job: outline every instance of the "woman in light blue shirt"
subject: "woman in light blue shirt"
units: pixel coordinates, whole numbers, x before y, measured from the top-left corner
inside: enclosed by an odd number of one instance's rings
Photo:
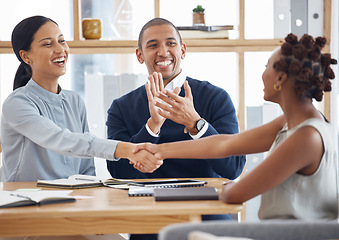
[[[66,65],[69,53],[69,48],[57,24],[51,19],[41,16],[34,16],[22,20],[14,29],[12,35],[12,42],[13,50],[20,62],[14,81],[14,90],[5,101],[2,108],[1,131],[1,144],[3,151],[2,181],[35,181],[39,179],[50,179],[65,178],[74,174],[95,174],[93,157],[98,157],[115,161],[121,158],[129,158],[132,163],[142,163],[144,172],[152,172],[163,163],[146,151],[139,153],[133,153],[134,144],[98,138],[89,133],[86,115],[85,105],[77,93],[61,89],[58,83],[58,78],[66,73]]]

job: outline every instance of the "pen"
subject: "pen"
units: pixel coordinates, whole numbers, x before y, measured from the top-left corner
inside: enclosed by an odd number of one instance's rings
[[[129,183],[128,184],[128,185],[139,186],[143,187],[146,185],[139,183],[131,182]]]
[[[30,197],[18,194],[9,194],[12,196],[26,199],[31,200],[31,198]]]
[[[75,180],[79,180],[88,181],[96,182],[99,181],[100,183],[100,180],[92,179],[79,178],[75,178]]]

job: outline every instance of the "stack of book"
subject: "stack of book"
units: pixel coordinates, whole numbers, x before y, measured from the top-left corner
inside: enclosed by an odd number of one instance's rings
[[[215,25],[213,26],[177,26],[177,27],[183,39],[209,38],[207,39],[219,38],[228,39],[229,37],[229,30],[233,30],[234,29],[233,25]]]

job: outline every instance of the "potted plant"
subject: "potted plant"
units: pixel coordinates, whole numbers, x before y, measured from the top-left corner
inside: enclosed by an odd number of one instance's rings
[[[202,5],[196,5],[198,6],[193,9],[193,25],[205,25],[205,19],[204,14],[205,8],[202,7]]]

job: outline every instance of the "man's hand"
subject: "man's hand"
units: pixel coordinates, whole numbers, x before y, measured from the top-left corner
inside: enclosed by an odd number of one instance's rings
[[[140,150],[132,155],[129,159],[131,164],[133,164],[135,168],[142,172],[152,173],[153,172],[160,167],[163,163],[163,161],[155,157],[154,154],[151,153],[146,150]]]
[[[143,151],[147,151],[148,152],[157,158],[159,162],[163,163],[163,159],[158,151],[159,151],[158,146],[159,145],[148,143],[140,143],[142,144],[137,144],[132,152],[136,154]],[[143,169],[143,167],[141,163],[137,162],[138,163],[134,164],[134,168],[138,169],[140,171],[144,170]]]
[[[154,154],[146,150],[140,149],[140,151],[136,152],[134,148],[138,145],[132,143],[126,142],[119,142],[116,148],[115,153],[115,157],[118,158],[125,158],[129,159],[131,164],[137,164],[139,171],[151,173],[153,172],[160,167],[163,163],[162,159],[157,158]]]
[[[184,125],[192,134],[197,133],[195,129],[195,125],[198,120],[201,119],[200,115],[196,111],[194,107],[192,94],[191,89],[186,80],[184,84],[185,93],[185,97],[182,97],[169,91],[165,90],[157,94],[156,97],[162,101],[156,100],[156,106],[160,108],[158,112],[162,117],[169,119],[177,123]]]
[[[155,106],[155,102],[157,93],[164,90],[162,75],[159,73],[154,72],[151,76],[150,74],[148,78],[149,79],[149,83],[147,83],[145,87],[146,87],[147,96],[149,105],[150,117],[147,123],[152,132],[156,134],[159,132],[161,127],[165,120],[165,118],[160,115],[159,114],[159,109]]]
[[[149,105],[150,117],[147,122],[148,126],[152,131],[153,133],[157,134],[160,130],[166,118],[160,115],[159,112],[159,108],[154,104],[158,101],[162,101],[159,99],[157,99],[156,95],[160,92],[164,91],[164,84],[163,80],[162,75],[161,73],[154,72],[151,76],[150,74],[148,78],[150,83],[145,85],[146,89],[148,101]],[[178,95],[180,91],[180,88],[176,88],[175,90],[174,88],[173,94]]]

